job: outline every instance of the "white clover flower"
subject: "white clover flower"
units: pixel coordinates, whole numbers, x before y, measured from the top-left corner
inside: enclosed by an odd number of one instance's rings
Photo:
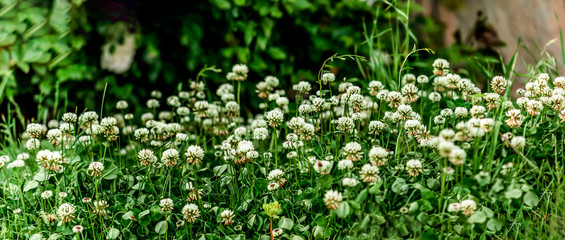
[[[322,83],[325,85],[326,85],[335,81],[335,77],[336,78],[334,74],[330,72],[326,73],[324,73],[321,78]]]
[[[449,70],[449,68],[450,66],[448,61],[444,59],[439,58],[434,61],[432,65],[434,69],[433,73],[437,76],[442,76],[446,75]]]
[[[437,92],[433,92],[429,94],[428,99],[433,102],[436,103],[440,101],[441,99],[441,94]]]
[[[370,164],[365,164],[362,168],[360,172],[360,175],[364,183],[372,183],[377,181],[380,180],[380,177],[378,176],[379,170],[377,166],[374,166]]]
[[[272,88],[275,88],[279,86],[279,79],[277,77],[273,76],[266,76],[264,80],[267,85]]]
[[[37,138],[30,138],[26,143],[25,145],[25,149],[32,151],[36,149],[38,149],[41,144]]]
[[[223,211],[222,211],[220,215],[222,220],[220,221],[226,226],[231,224],[235,221],[233,220],[234,216],[235,216],[233,211],[228,209],[227,209]]]
[[[384,85],[379,81],[378,81],[372,80],[374,81],[370,81],[369,84],[368,90],[369,90],[371,95],[374,96],[376,96],[380,90],[381,91],[384,87]]]
[[[8,169],[15,168],[20,168],[25,167],[25,162],[22,160],[18,159],[14,161],[13,162],[8,164],[7,167]],[[0,165],[2,165],[1,163]]]
[[[464,118],[468,116],[468,110],[464,107],[457,107],[454,112],[455,116],[455,117],[460,118]]]
[[[255,130],[254,128],[253,135],[254,139],[260,141],[267,139],[268,135],[269,135],[268,130],[267,128],[256,128]]]
[[[386,100],[391,108],[397,108],[402,102],[402,97],[401,93],[393,91],[388,93]]]
[[[428,76],[424,75],[419,75],[416,80],[417,83],[420,84],[425,84],[429,82],[429,80]]]
[[[68,113],[63,114],[62,119],[64,122],[71,123],[76,123],[77,119],[77,115],[76,114],[71,112],[66,112]]]
[[[167,166],[172,166],[176,165],[180,157],[179,156],[179,151],[175,149],[167,149],[162,153],[162,157],[161,159],[164,165]]]
[[[35,123],[31,123],[27,125],[26,130],[26,131],[30,137],[34,138],[38,138],[42,136],[43,132],[43,126],[40,124]]]
[[[491,132],[495,124],[495,123],[494,119],[490,118],[485,118],[480,120],[480,127],[486,132]]]
[[[469,216],[473,214],[477,207],[476,202],[473,200],[469,199],[467,200],[463,200],[461,203],[460,209],[464,215]]]
[[[471,107],[470,112],[472,117],[477,118],[482,118],[482,117],[486,111],[485,107],[480,105],[475,105]]]
[[[291,129],[296,132],[300,132],[301,128],[305,125],[306,122],[305,121],[302,117],[294,117],[289,121],[287,122],[287,126]]]
[[[225,108],[227,115],[232,117],[235,116],[239,115],[240,109],[240,107],[238,103],[234,101],[230,101],[225,104]]]
[[[513,137],[510,142],[510,145],[518,150],[523,150],[525,146],[526,142],[526,139],[524,137],[520,136],[515,136],[517,137]]]
[[[337,119],[337,124],[336,128],[341,131],[348,131],[354,129],[355,125],[355,124],[352,118],[348,117],[341,117]]]
[[[79,225],[75,225],[72,229],[73,233],[77,233],[77,234],[82,232],[84,230],[83,226]]]
[[[451,153],[454,148],[456,148],[456,147],[452,142],[448,141],[440,140],[441,141],[437,144],[437,148],[439,152],[439,155],[444,157],[448,157]]]
[[[159,107],[160,105],[159,101],[156,99],[149,99],[146,103],[147,107],[151,109],[155,109]]]
[[[449,155],[449,160],[453,165],[458,166],[462,165],[465,162],[466,158],[466,151],[458,147],[457,147],[453,149]]]
[[[49,190],[47,190],[41,193],[41,197],[44,199],[48,199],[52,197],[53,196],[53,192]]]
[[[293,90],[303,94],[305,94],[311,91],[312,89],[312,87],[310,83],[305,81],[302,81],[297,84],[293,85]]]
[[[267,178],[271,183],[275,183],[277,184],[277,188],[280,186],[284,185],[286,183],[286,179],[284,177],[284,173],[283,171],[279,169],[274,169],[276,170],[273,170],[269,173]]]
[[[119,100],[116,104],[116,109],[120,110],[124,110],[128,108],[128,103],[126,101],[122,100],[120,102]]]
[[[157,160],[157,158],[154,154],[152,150],[147,149],[143,149],[139,151],[138,156],[139,161],[141,165],[148,166],[150,165]]]
[[[401,119],[409,119],[413,111],[411,106],[410,105],[400,104],[397,109],[397,113],[398,113]]]
[[[337,191],[333,190],[328,190],[330,191],[327,191],[324,197],[324,204],[329,208],[327,209],[333,210],[338,209],[343,199],[343,197],[341,193]]]
[[[160,204],[159,204],[161,212],[167,212],[172,211],[174,207],[174,203],[172,199],[168,198],[160,200]]]
[[[507,84],[507,80],[504,77],[500,76],[496,76],[492,79],[491,83],[491,87],[493,90],[494,91],[500,94],[504,93],[506,89]]]
[[[451,203],[453,204],[449,204],[448,207],[447,211],[452,213],[456,213],[460,211],[461,209],[461,204],[459,203]]]
[[[543,108],[543,104],[539,101],[533,100],[529,100],[526,104],[526,109],[528,114],[534,117],[538,116]]]
[[[437,125],[441,125],[445,124],[445,118],[442,116],[435,116],[434,119],[434,123]]]
[[[378,92],[376,96],[380,101],[386,101],[386,100],[388,97],[389,91],[387,90],[382,90]]]
[[[279,228],[275,228],[277,229],[273,229],[272,233],[274,238],[281,236],[283,233],[283,229]]]
[[[329,174],[333,165],[333,162],[322,160],[323,161],[318,161],[313,164],[313,167],[315,171],[322,175],[326,175]]]
[[[280,125],[283,122],[284,118],[284,113],[278,108],[275,109],[270,111],[265,114],[265,118],[271,127],[276,127]]]
[[[353,161],[346,159],[342,160],[341,159],[338,163],[338,169],[341,170],[348,170],[353,168],[354,166]]]
[[[109,206],[109,204],[104,200],[93,201],[93,213],[99,215],[106,215],[107,213],[106,208],[110,207]]]
[[[350,142],[345,145],[342,150],[345,157],[350,160],[353,161],[357,161],[362,158],[363,154],[363,150],[361,145],[359,143],[355,142]]]
[[[422,171],[422,165],[421,161],[416,159],[411,159],[413,160],[409,160],[406,164],[406,169],[409,175],[414,176],[418,176]]]
[[[413,84],[406,84],[402,89],[403,100],[408,103],[412,103],[416,101],[419,98],[417,94],[418,90],[418,88]]]
[[[343,186],[348,187],[356,187],[354,186],[358,185],[359,181],[353,178],[343,178],[342,183]]]
[[[309,104],[303,104],[299,106],[298,110],[300,115],[306,115],[311,113],[314,112],[314,108]]]
[[[104,166],[102,162],[91,162],[87,170],[88,174],[94,177],[101,176],[102,173],[105,167]]]
[[[205,153],[204,151],[200,146],[192,145],[190,146],[189,146],[185,155],[187,157],[187,161],[192,164],[196,164],[200,163],[203,160]]]
[[[69,222],[76,217],[74,215],[76,211],[76,210],[75,206],[69,203],[62,203],[57,210],[57,214],[62,221],[65,222]]]
[[[184,218],[187,222],[192,223],[196,221],[196,220],[200,215],[200,210],[199,210],[197,205],[195,204],[190,203],[188,204],[187,204],[183,207],[182,212]]]
[[[523,117],[519,109],[510,109],[506,114],[507,117],[511,117],[505,121],[507,125],[511,128],[519,127],[522,123],[522,119]]]
[[[376,166],[382,166],[386,164],[388,160],[389,152],[384,148],[377,146],[373,146],[369,152],[369,158],[372,164]]]

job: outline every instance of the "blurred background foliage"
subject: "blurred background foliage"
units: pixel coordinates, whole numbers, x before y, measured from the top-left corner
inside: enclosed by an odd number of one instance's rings
[[[267,75],[277,75],[284,87],[290,88],[292,84],[302,80],[314,81],[323,61],[336,53],[344,54],[353,53],[367,57],[368,62],[332,62],[334,72],[340,78],[378,79],[385,82],[397,78],[401,64],[411,51],[423,47],[438,49],[443,44],[438,36],[444,28],[437,20],[419,14],[421,8],[410,1],[338,0],[230,0],[186,1],[181,4],[157,4],[153,1],[141,0],[102,0],[98,1],[68,0],[0,0],[0,101],[1,113],[14,112],[20,122],[32,120],[42,122],[68,111],[82,112],[86,109],[99,109],[105,91],[105,110],[112,110],[115,102],[122,99],[129,100],[130,106],[143,105],[153,89],[161,90],[166,97],[187,85],[204,66],[215,65],[224,72],[208,74],[207,83],[211,89],[225,81],[225,75],[234,63],[247,63],[252,73],[245,85],[244,96],[254,96],[255,84]],[[426,52],[419,52],[410,56],[403,71],[408,73],[412,67],[428,68],[435,57],[448,58],[462,76],[477,79],[492,70],[500,71],[499,58],[495,52],[459,44],[438,52],[433,56]],[[251,97],[243,99],[243,105],[256,109],[259,101]]]

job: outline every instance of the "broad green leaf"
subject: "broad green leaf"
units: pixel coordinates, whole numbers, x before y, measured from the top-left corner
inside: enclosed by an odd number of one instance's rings
[[[290,230],[294,227],[294,221],[292,219],[284,217],[283,217],[279,219],[278,227],[283,229]]]
[[[122,219],[126,220],[130,220],[131,218],[134,214],[132,211],[130,211],[126,212],[126,213],[122,215]]]
[[[503,223],[500,221],[493,218],[492,218],[487,221],[487,228],[492,231],[496,232],[501,230],[503,226]]]
[[[337,216],[341,218],[347,218],[349,215],[351,211],[350,206],[348,202],[345,201],[340,204],[340,205],[335,211]]]
[[[306,240],[302,237],[297,235],[292,235],[290,239],[291,240]]]
[[[119,171],[118,167],[114,164],[111,164],[107,167],[106,167],[102,173],[102,177],[107,180],[111,180],[116,178],[118,175]]]
[[[23,191],[26,192],[37,187],[38,187],[38,182],[34,180],[27,182],[24,186]]]
[[[368,194],[368,190],[366,189],[365,189],[361,191],[358,195],[356,199],[356,202],[360,204],[362,204],[367,198]]]
[[[320,226],[318,225],[313,228],[313,235],[315,239],[325,239],[325,230],[326,228],[324,226]]]
[[[406,185],[406,181],[402,178],[397,178],[394,183],[393,183],[391,188],[393,192],[398,193],[403,190],[403,189]]]
[[[115,239],[119,236],[120,232],[118,229],[111,227],[108,231],[107,239]]]
[[[540,200],[536,193],[529,191],[524,196],[524,202],[527,206],[532,207],[534,207],[538,205],[539,204]]]
[[[521,197],[522,195],[522,191],[519,189],[516,188],[509,190],[505,192],[505,197],[509,199],[517,199]]]
[[[30,240],[40,240],[44,239],[42,235],[39,233],[35,234],[30,237]]]
[[[168,224],[167,221],[162,221],[158,222],[155,228],[155,232],[161,235],[165,234],[166,233],[168,228]]]
[[[485,222],[487,218],[486,214],[482,211],[476,211],[468,218],[467,222],[472,223],[478,223],[480,224]]]

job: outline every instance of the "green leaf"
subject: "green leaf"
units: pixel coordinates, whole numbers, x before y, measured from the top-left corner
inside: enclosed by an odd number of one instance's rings
[[[161,235],[165,234],[167,231],[168,225],[167,221],[161,221],[159,222],[158,222],[155,228],[155,232]]]
[[[44,239],[42,235],[39,233],[35,234],[30,237],[30,240],[40,240]]]
[[[225,0],[213,0],[213,2],[218,8],[223,10],[227,10],[231,8],[231,3],[229,1]]]
[[[4,33],[0,33],[0,47],[8,46],[14,44],[14,43],[16,40],[16,36],[8,33],[2,32]]]
[[[284,229],[288,230],[292,230],[294,226],[294,223],[292,219],[284,217],[283,217],[279,219],[278,227]]]
[[[325,228],[324,226],[320,226],[318,225],[313,228],[313,235],[315,239],[323,239],[325,238],[324,236]]]
[[[524,202],[527,206],[532,207],[534,207],[538,205],[540,201],[540,200],[536,193],[532,192],[533,191],[528,191],[524,196]]]
[[[246,5],[245,4],[246,1],[244,0],[234,0],[234,4],[240,6]]]
[[[369,190],[365,189],[361,191],[358,195],[356,199],[356,202],[360,204],[361,204],[367,199],[368,191]]]
[[[38,181],[39,182],[45,181],[49,179],[50,178],[50,174],[48,174],[42,167],[34,176],[34,180]]]
[[[323,190],[324,189],[330,188],[333,183],[333,176],[328,174],[329,175],[324,175],[320,180],[320,184]]]
[[[287,57],[286,53],[281,49],[276,47],[270,47],[267,51],[272,58],[276,60],[285,60]]]
[[[490,218],[486,225],[488,229],[492,231],[496,232],[501,230],[503,226],[503,223],[500,221],[493,218]]]
[[[260,191],[266,190],[268,186],[268,182],[267,179],[259,178],[257,178],[254,183],[255,188]]]
[[[72,51],[69,50],[69,51],[62,53],[58,55],[52,59],[48,66],[49,69],[51,69],[63,60],[69,56]]]
[[[340,205],[335,211],[337,216],[341,218],[347,218],[349,215],[351,211],[350,207],[348,202],[345,201],[340,204]]]
[[[119,236],[120,232],[118,229],[111,227],[108,232],[107,239],[115,239]]]
[[[222,164],[224,165],[217,166],[213,168],[214,176],[219,176],[224,172],[226,171],[228,166],[227,164]]]
[[[27,182],[24,186],[23,191],[26,192],[37,187],[38,187],[38,182],[34,180]]]
[[[404,186],[406,186],[406,181],[402,178],[397,178],[394,183],[393,183],[391,188],[393,192],[398,193],[402,190],[403,190]]]
[[[483,223],[485,222],[487,218],[486,214],[482,211],[476,211],[474,214],[469,217],[467,221],[470,223]]]
[[[134,214],[132,211],[130,211],[126,212],[126,213],[122,215],[122,219],[126,220],[130,220],[131,218]]]
[[[112,164],[107,167],[106,167],[102,173],[102,177],[107,180],[111,180],[116,178],[118,175],[119,171],[118,167],[114,164]]]
[[[521,197],[522,195],[522,191],[519,189],[518,188],[514,188],[514,189],[509,190],[505,192],[505,197],[508,199],[517,199]]]
[[[297,235],[292,235],[290,239],[291,240],[306,240],[302,237]]]

